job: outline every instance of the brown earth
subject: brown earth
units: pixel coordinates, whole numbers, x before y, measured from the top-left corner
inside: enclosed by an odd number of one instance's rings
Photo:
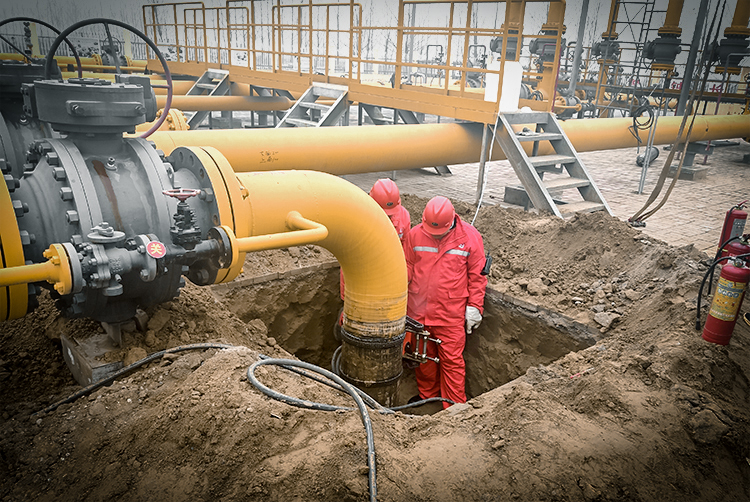
[[[467,342],[469,403],[430,415],[372,413],[378,472],[379,501],[425,500],[678,501],[691,500],[750,501],[750,328],[739,322],[727,347],[704,342],[694,327],[697,291],[709,258],[688,246],[678,249],[652,239],[616,219],[599,213],[566,220],[486,206],[475,221],[494,260],[486,320]],[[292,358],[291,352],[323,366],[332,347],[330,327],[339,307],[336,269],[327,265],[333,256],[313,246],[253,254],[248,259],[240,287],[208,289],[188,285],[177,300],[149,310],[149,330],[124,334],[128,363],[155,351],[188,343],[211,341],[243,346],[228,350],[195,351],[165,356],[106,387],[46,415],[31,415],[79,389],[60,356],[59,334],[82,338],[102,330],[94,322],[62,320],[47,297],[35,313],[0,326],[0,413],[0,500],[367,500],[368,492],[365,434],[359,415],[353,411],[324,412],[298,409],[266,397],[247,382],[245,369],[263,354]],[[351,406],[349,399],[329,388],[277,368],[262,367],[257,374],[276,391],[312,401]],[[427,200],[405,194],[404,204],[417,222]],[[457,202],[459,214],[470,222],[474,208]],[[578,337],[572,339],[548,332],[550,326]],[[269,276],[263,284],[252,282],[256,276]]]

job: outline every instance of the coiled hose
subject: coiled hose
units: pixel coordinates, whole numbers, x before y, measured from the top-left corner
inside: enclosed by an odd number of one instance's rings
[[[254,373],[257,367],[263,365],[276,365],[348,394],[354,399],[366,430],[368,454],[368,477],[371,502],[376,502],[377,493],[376,478],[376,461],[372,425],[366,405],[383,414],[392,414],[399,411],[432,402],[445,402],[456,404],[451,400],[439,397],[426,399],[391,408],[386,408],[364,392],[350,384],[339,376],[323,368],[302,361],[287,359],[276,359],[260,354],[260,360],[252,364],[247,371],[248,381],[267,396],[293,406],[321,411],[354,410],[351,408],[313,402],[296,398],[274,391],[258,381]],[[79,398],[87,395],[99,388],[110,384],[122,376],[165,355],[190,350],[242,348],[239,346],[216,343],[198,343],[171,348],[156,352],[116,372],[111,376],[92,384],[32,415],[35,416],[52,412],[62,405],[73,402]],[[334,354],[334,361],[340,361],[341,345]],[[323,376],[326,380],[296,368],[308,370]]]

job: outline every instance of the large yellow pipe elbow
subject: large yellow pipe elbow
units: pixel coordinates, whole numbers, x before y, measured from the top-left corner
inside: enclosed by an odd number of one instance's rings
[[[238,240],[240,252],[263,248],[315,242],[334,254],[340,263],[345,279],[344,316],[340,370],[342,376],[364,390],[385,406],[393,406],[402,367],[401,359],[407,296],[407,271],[400,241],[392,224],[378,204],[362,190],[338,177],[315,171],[273,171],[260,173],[240,173],[235,176],[243,188],[242,200],[233,199],[232,204],[246,205],[247,218],[234,221],[236,230],[250,237]]]
[[[344,312],[352,332],[363,337],[392,337],[403,333],[407,288],[406,269],[400,242],[392,224],[377,203],[358,187],[340,178],[316,171],[275,171],[260,173],[239,173],[236,178],[247,191],[246,200],[239,202],[248,205],[250,214],[244,230],[249,237],[287,233],[291,235],[288,217],[291,211],[296,211],[306,219],[317,223],[327,228],[327,236],[316,243],[334,254],[341,265],[345,278],[345,298]],[[286,243],[279,243],[278,247],[285,247]],[[301,226],[299,219],[294,225]],[[311,238],[307,243],[316,242]]]
[[[149,137],[167,154],[180,146],[210,145],[221,151],[236,172],[302,169],[311,169],[338,175],[408,169],[441,165],[453,165],[479,161],[483,124],[425,124],[392,126],[234,130],[156,132]],[[628,128],[632,126],[632,118],[570,120],[562,122],[561,126],[578,152],[621,148],[637,146],[638,142]],[[750,136],[750,119],[745,115],[729,116],[697,116],[690,141],[712,140]],[[670,144],[675,140],[682,117],[660,117],[656,131],[655,144]],[[554,153],[548,142],[541,142],[539,155]],[[506,158],[497,144],[493,150],[492,161]]]

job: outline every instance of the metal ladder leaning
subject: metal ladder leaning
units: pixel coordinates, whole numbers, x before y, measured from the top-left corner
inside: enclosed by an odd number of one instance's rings
[[[349,102],[347,98],[348,88],[344,86],[322,83],[314,83],[295,103],[278,123],[275,127],[316,127],[336,125],[341,118],[345,116],[348,122]],[[331,98],[335,101],[330,105],[316,102],[319,97]]]
[[[553,114],[545,112],[500,113],[496,135],[496,139],[512,166],[523,186],[516,189],[516,200],[528,200],[536,209],[549,211],[559,217],[567,217],[579,212],[607,211],[611,216],[612,212]],[[538,155],[540,147],[551,146],[554,154]],[[567,197],[573,188],[577,189],[572,201],[562,199],[563,191]],[[530,154],[524,149],[522,143],[532,143]],[[512,125],[525,126],[522,132],[515,132]],[[562,175],[544,179],[545,173]],[[509,187],[506,187],[506,201],[508,201]]]
[[[203,74],[193,85],[186,94],[196,96],[200,95],[215,96],[222,96],[229,93],[230,87],[229,72],[225,70],[213,69],[208,69]],[[196,129],[210,113],[209,111],[197,111],[187,118],[187,123],[192,131]]]

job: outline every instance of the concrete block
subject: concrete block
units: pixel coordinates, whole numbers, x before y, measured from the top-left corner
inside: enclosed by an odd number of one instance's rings
[[[77,382],[84,387],[109,377],[123,367],[122,361],[107,363],[96,359],[109,352],[117,349],[110,337],[105,334],[96,335],[80,342],[61,334],[62,347],[64,360]]]
[[[531,202],[526,191],[523,187],[519,186],[505,186],[504,189],[504,196],[503,201],[506,203],[521,206],[527,209],[531,206]]]
[[[707,177],[708,167],[687,167],[683,166],[678,179],[683,180],[696,181],[694,180],[704,179]],[[677,169],[677,165],[673,165],[670,169],[668,176],[674,178]]]

